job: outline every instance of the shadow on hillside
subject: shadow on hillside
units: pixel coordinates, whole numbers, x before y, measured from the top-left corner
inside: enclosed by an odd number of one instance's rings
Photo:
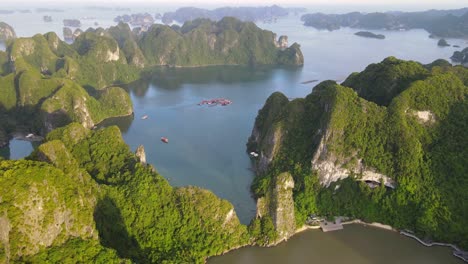
[[[133,261],[143,263],[143,252],[135,238],[129,234],[124,222],[120,209],[116,205],[113,199],[107,196],[98,201],[98,202],[94,212],[94,218],[99,235],[100,241],[103,246],[110,248],[115,249],[120,257],[130,259]]]

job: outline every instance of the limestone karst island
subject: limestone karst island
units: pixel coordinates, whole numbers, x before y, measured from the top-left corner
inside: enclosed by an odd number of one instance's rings
[[[468,66],[468,5],[462,1],[419,0],[374,2],[365,0],[333,1],[215,1],[107,0],[69,2],[20,0],[3,3],[0,8],[0,263],[233,263],[320,263],[331,264],[354,263],[453,264],[468,262]]]

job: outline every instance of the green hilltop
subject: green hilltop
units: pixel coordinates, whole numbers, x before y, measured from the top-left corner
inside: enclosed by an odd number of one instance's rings
[[[289,172],[294,180],[294,215],[290,216],[298,227],[305,223],[310,215],[335,216],[346,216],[372,222],[381,222],[400,229],[410,229],[422,237],[449,242],[468,248],[468,214],[467,194],[468,120],[468,70],[460,66],[453,67],[445,61],[440,60],[428,65],[389,57],[380,63],[370,65],[362,73],[354,73],[341,85],[331,81],[321,82],[308,97],[290,101],[280,93],[273,93],[259,112],[248,146],[248,152],[255,151],[261,155],[256,161],[257,175],[251,188],[257,198],[271,200],[276,178],[284,172]]]
[[[0,248],[0,262],[71,262],[120,263],[124,262],[153,263],[203,263],[205,258],[248,243],[249,235],[245,226],[241,225],[231,203],[218,198],[211,192],[195,187],[174,188],[150,166],[141,163],[124,142],[117,126],[95,131],[90,130],[77,123],[50,132],[46,140],[27,160],[13,161],[0,160],[0,184],[5,187],[0,205],[0,218],[2,234]]]
[[[8,38],[6,51],[0,51],[0,145],[6,145],[9,137],[18,130],[25,133],[45,134],[55,128],[77,121],[89,129],[107,118],[132,115],[133,111],[131,100],[126,91],[119,87],[150,74],[154,66],[171,66],[240,65],[266,64],[275,65],[303,65],[303,58],[299,45],[295,43],[289,47],[284,41],[280,44],[272,32],[260,29],[254,23],[242,22],[234,18],[225,18],[218,22],[202,19],[186,22],[181,28],[155,24],[146,31],[136,29],[132,31],[125,22],[106,29],[89,29],[76,37],[72,45],[59,39],[55,33],[39,34],[29,38]]]

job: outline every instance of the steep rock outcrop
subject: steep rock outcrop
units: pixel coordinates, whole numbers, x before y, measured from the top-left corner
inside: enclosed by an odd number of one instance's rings
[[[332,183],[346,178],[354,174],[356,180],[364,181],[383,182],[386,187],[393,188],[397,187],[395,181],[391,178],[380,173],[375,172],[375,168],[368,168],[362,163],[362,159],[355,159],[358,161],[353,164],[349,161],[356,157],[347,157],[344,161],[340,159],[334,154],[329,152],[327,148],[330,133],[325,133],[315,154],[312,160],[312,169],[318,172],[319,181],[321,185],[327,187]]]
[[[463,64],[467,64],[468,62],[468,48],[466,48],[461,51],[455,51],[451,57],[450,59],[454,62],[457,63]]]
[[[466,237],[466,231],[450,224],[454,221],[460,224],[467,223],[465,216],[467,208],[459,203],[460,199],[467,199],[464,184],[467,174],[466,158],[467,105],[467,69],[440,60],[428,65],[398,60],[392,57],[378,64],[369,65],[362,73],[354,73],[341,85],[331,81],[321,82],[306,98],[289,101],[276,92],[269,98],[258,114],[248,146],[248,152],[254,151],[260,154],[260,158],[252,157],[258,170],[251,189],[258,200],[259,216],[264,216],[271,206],[270,196],[277,183],[276,178],[279,172],[290,172],[296,186],[293,191],[297,225],[302,225],[312,215],[346,215],[371,219],[384,219],[391,225],[400,225],[404,228],[417,229],[428,236],[467,245],[468,241],[458,237]],[[283,130],[279,143],[271,140],[278,126]],[[274,149],[276,144],[278,150],[268,152],[267,162],[262,162],[262,151]],[[447,226],[453,234],[438,231]],[[445,212],[450,218],[442,217],[434,212]],[[395,215],[388,219],[389,212]]]
[[[276,47],[282,49],[282,50],[286,49],[289,45],[288,44],[288,37],[284,35],[280,36],[277,41],[276,38],[276,34],[274,34],[274,43]]]
[[[2,201],[0,208],[2,214],[0,218],[1,225],[0,232],[1,245],[3,253],[0,260],[5,262],[25,256],[32,255],[49,246],[63,244],[69,237],[80,237],[84,239],[97,239],[97,234],[93,221],[93,214],[96,201],[94,188],[90,182],[86,185],[81,184],[73,174],[66,174],[50,165],[42,163],[40,167],[35,161],[0,161],[2,168],[0,172],[0,184],[9,191],[3,192],[1,196]],[[70,196],[77,198],[70,200]]]
[[[16,34],[13,28],[9,25],[3,22],[0,22],[0,41],[6,41],[11,40],[16,38]]]
[[[259,160],[256,164],[256,169],[259,174],[266,172],[270,164],[280,148],[281,140],[283,133],[280,125],[272,126],[273,122],[281,117],[282,110],[289,102],[288,98],[281,93],[278,92],[271,95],[267,100],[264,107],[259,112],[259,116],[256,121],[251,136],[247,145],[248,152],[259,152]]]
[[[254,23],[241,21],[231,17],[226,17],[216,23],[207,19],[198,19],[186,22],[180,28],[154,24],[146,32],[142,32],[138,42],[139,47],[150,65],[189,66],[218,65],[273,65],[277,64],[294,65],[303,65],[303,57],[298,44],[287,47],[287,38],[283,36],[278,43],[273,32],[258,28]],[[259,47],[255,49],[245,48],[251,46]]]
[[[294,209],[293,191],[294,185],[294,181],[290,173],[281,173],[274,178],[274,182],[265,196],[258,199],[257,202],[257,217],[262,217],[269,216],[273,219],[273,224],[278,235],[276,241],[270,241],[270,244],[276,244],[291,237],[295,233],[296,227]]]
[[[144,145],[140,145],[136,150],[135,154],[141,164],[146,165],[146,155],[145,150],[143,146]]]

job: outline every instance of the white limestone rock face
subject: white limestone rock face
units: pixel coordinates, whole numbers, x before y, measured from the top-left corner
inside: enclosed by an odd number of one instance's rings
[[[362,163],[362,159],[358,159],[356,164],[352,166],[344,166],[348,165],[336,156],[328,151],[326,142],[328,141],[329,133],[326,133],[323,137],[315,154],[312,161],[312,169],[317,171],[319,176],[319,180],[322,186],[328,187],[331,183],[347,178],[352,174],[361,175],[356,180],[380,182],[382,180],[386,187],[396,188],[396,182],[391,178],[383,174],[379,173],[373,168],[367,167]]]
[[[431,124],[435,122],[435,115],[430,111],[417,111],[415,114],[417,118],[418,118],[420,122],[426,124],[426,123]]]
[[[146,155],[145,150],[143,146],[144,145],[140,145],[137,149],[135,154],[138,158],[141,164],[146,165],[147,161],[146,160]]]
[[[287,48],[288,48],[288,37],[284,35],[280,36],[278,40],[276,40],[276,34],[274,34],[274,37],[273,42],[277,48],[279,48],[283,50]]]
[[[118,61],[120,58],[120,51],[118,47],[116,47],[118,48],[114,51],[109,50],[107,51],[106,62],[114,61]]]
[[[16,34],[13,28],[9,25],[3,22],[0,22],[0,41],[5,41],[9,40],[14,39],[16,38]]]

